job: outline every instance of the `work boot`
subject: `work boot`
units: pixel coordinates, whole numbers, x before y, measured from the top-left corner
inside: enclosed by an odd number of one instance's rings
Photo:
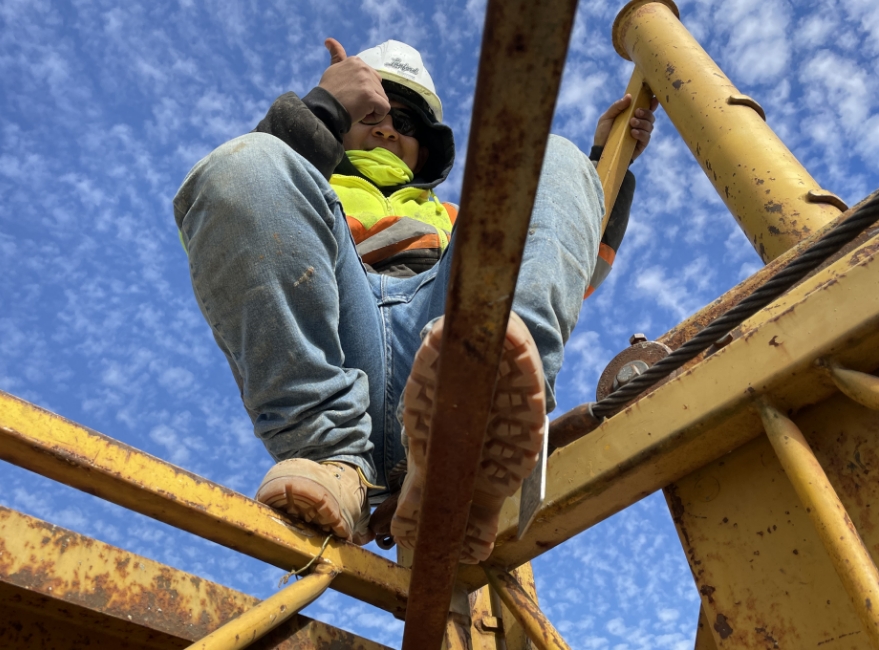
[[[461,559],[462,563],[475,564],[489,558],[498,530],[500,510],[506,498],[514,494],[536,465],[541,448],[545,416],[545,390],[542,363],[535,344],[524,322],[515,313],[511,313],[482,457],[477,474]],[[408,467],[391,527],[394,539],[402,547],[413,549],[415,544],[421,499],[425,481],[429,426],[435,390],[443,323],[442,318],[428,333],[415,357],[404,395],[403,425],[406,438]]]
[[[320,463],[304,459],[289,459],[275,464],[265,476],[256,494],[256,500],[290,515],[311,523],[341,538],[359,545],[367,544],[373,538],[368,528],[370,514],[367,497],[368,483],[359,468],[343,462],[328,461]]]

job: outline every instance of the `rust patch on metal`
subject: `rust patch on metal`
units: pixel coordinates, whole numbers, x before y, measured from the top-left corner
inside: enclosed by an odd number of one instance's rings
[[[756,627],[755,632],[761,635],[764,641],[772,644],[772,648],[778,648],[779,646],[777,641],[765,628],[761,627]]]
[[[689,535],[683,519],[685,512],[685,507],[678,493],[678,486],[674,483],[667,486],[664,491],[670,510],[674,522],[685,542],[685,552],[690,556],[692,547]]]
[[[770,213],[779,214],[783,212],[783,205],[774,201],[770,200],[764,206],[765,210]]]
[[[549,438],[550,453],[555,449],[565,446],[592,431],[600,425],[600,421],[593,416],[588,404],[575,408],[552,421],[550,425]]]
[[[256,604],[257,599],[171,568],[0,506],[0,582],[58,603],[58,607],[78,607],[120,621],[124,630],[129,625],[192,642],[203,637],[217,627]],[[349,633],[302,618],[295,618],[272,633],[273,644],[260,643],[260,647],[275,647],[287,649],[384,648]],[[57,563],[66,553],[78,567],[71,572]]]
[[[733,628],[729,624],[727,617],[719,612],[713,626],[714,630],[720,635],[721,639],[726,639],[733,634]]]
[[[856,631],[845,634],[839,635],[839,636],[826,639],[816,644],[816,646],[819,646],[846,638],[861,633],[860,631]]]

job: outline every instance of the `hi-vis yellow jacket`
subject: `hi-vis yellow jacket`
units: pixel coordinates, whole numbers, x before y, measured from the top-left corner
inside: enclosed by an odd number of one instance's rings
[[[377,272],[393,275],[413,275],[429,268],[437,262],[444,249],[448,246],[458,207],[448,203],[441,203],[431,189],[406,186],[386,196],[371,182],[361,177],[338,174],[333,174],[328,181],[341,201],[358,253],[363,261]]]

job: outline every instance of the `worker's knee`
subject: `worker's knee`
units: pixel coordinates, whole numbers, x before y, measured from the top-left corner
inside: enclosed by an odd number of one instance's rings
[[[184,213],[200,198],[216,208],[221,206],[227,212],[241,215],[267,203],[299,206],[310,204],[323,213],[330,211],[337,198],[326,181],[316,168],[282,141],[271,135],[260,133],[250,133],[231,140],[217,148],[195,166],[185,181],[174,204],[179,213]]]
[[[236,192],[251,190],[263,191],[266,184],[285,183],[291,182],[306,189],[310,186],[320,185],[324,180],[313,166],[281,140],[271,135],[262,133],[250,133],[234,139],[215,149],[206,159],[205,172],[217,186],[215,190],[222,191],[223,187],[234,188]]]

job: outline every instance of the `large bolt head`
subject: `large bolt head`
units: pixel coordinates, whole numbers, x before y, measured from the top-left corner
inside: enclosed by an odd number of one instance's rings
[[[637,343],[647,342],[648,340],[644,333],[635,333],[629,338],[630,345],[634,345]]]
[[[644,361],[638,360],[634,360],[622,366],[615,377],[613,388],[615,390],[627,384],[647,370],[649,366]]]

